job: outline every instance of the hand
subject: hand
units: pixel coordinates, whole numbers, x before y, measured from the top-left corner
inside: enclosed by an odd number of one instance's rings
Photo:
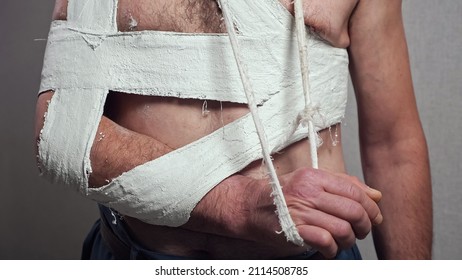
[[[381,193],[370,188],[354,177],[322,170],[303,168],[280,177],[281,183],[289,211],[300,234],[307,244],[317,250],[327,258],[335,257],[339,249],[346,249],[354,245],[356,238],[364,239],[371,230],[372,225],[380,224],[383,218],[377,203],[381,197]],[[268,216],[274,216],[274,210],[268,211],[271,207],[261,207],[272,203],[271,198],[261,195],[261,200],[257,209],[258,218],[253,221],[259,222],[266,221],[272,223],[273,227],[277,227],[276,222]]]
[[[279,177],[290,213],[302,238],[306,244],[316,249],[327,258],[335,257],[339,249],[350,248],[354,243],[356,238],[364,238],[370,231],[373,224],[381,223],[382,217],[376,202],[380,201],[381,193],[368,187],[352,176],[320,170],[303,168]],[[266,258],[298,255],[306,251],[307,247],[300,247],[286,241],[284,234],[275,234],[281,229],[276,215],[268,179],[257,180],[246,176],[236,174],[226,179],[208,193],[195,208],[189,221],[184,227],[191,230],[229,238],[224,242],[222,238],[215,242],[213,238],[209,238],[209,244],[215,244],[211,248],[219,248],[232,252],[240,247],[231,241],[236,240],[248,241],[245,246],[252,252],[259,252],[260,256]]]

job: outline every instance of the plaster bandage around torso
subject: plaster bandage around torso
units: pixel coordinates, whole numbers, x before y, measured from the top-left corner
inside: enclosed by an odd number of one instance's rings
[[[107,94],[111,90],[134,94],[247,103],[227,34],[190,34],[158,31],[118,32],[116,22],[117,0],[69,0],[68,21],[56,21],[52,23],[46,50],[40,91],[55,90],[49,106],[39,146],[39,155],[44,175],[59,183],[72,186],[88,197],[121,213],[154,225],[180,226],[187,222],[194,207],[208,192],[224,179],[240,171],[252,162],[262,158],[262,150],[250,113],[190,144],[122,174],[103,187],[89,189],[88,178],[91,173],[90,152],[103,111]],[[276,0],[232,0],[229,5],[238,34],[239,41],[253,87],[260,115],[271,150],[276,152],[308,136],[306,130],[299,126],[299,115],[305,108],[303,96],[296,36],[293,31],[293,16]],[[311,95],[312,103],[317,105],[312,119],[317,131],[340,122],[345,112],[348,77],[348,58],[346,50],[335,48],[314,37],[309,40]]]

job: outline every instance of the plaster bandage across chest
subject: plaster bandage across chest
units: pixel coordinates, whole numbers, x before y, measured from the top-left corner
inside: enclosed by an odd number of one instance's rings
[[[208,192],[224,179],[241,170],[254,161],[262,158],[262,149],[250,113],[216,131],[190,144],[131,170],[114,179],[104,187],[89,189],[88,178],[91,173],[90,152],[103,111],[107,95],[110,90],[134,94],[223,101],[248,104],[227,34],[190,34],[158,31],[118,32],[116,22],[117,0],[69,0],[68,21],[52,22],[45,57],[40,91],[55,90],[49,106],[39,146],[39,156],[44,175],[58,183],[73,186],[86,196],[125,215],[131,216],[151,224],[173,226],[180,226],[187,222],[194,207]],[[233,0],[227,3],[236,29],[243,59],[246,63],[258,107],[258,114],[262,121],[270,149],[276,152],[309,135],[299,124],[299,113],[305,109],[305,103],[301,91],[302,85],[296,36],[293,31],[293,16],[276,0]],[[340,122],[345,112],[348,77],[348,58],[346,50],[335,48],[316,38],[309,38],[311,102],[316,105],[317,111],[312,120],[317,131]]]

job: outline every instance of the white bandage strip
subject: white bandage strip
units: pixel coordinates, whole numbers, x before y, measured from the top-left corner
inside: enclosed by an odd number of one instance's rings
[[[42,77],[41,91],[59,88],[109,88],[117,91],[147,95],[166,96],[184,98],[209,99],[242,103],[247,103],[228,38],[223,35],[198,35],[157,32],[145,32],[123,33],[106,36],[103,43],[96,49],[89,47],[86,38],[100,38],[94,35],[85,34],[85,38],[79,33],[68,29],[65,22],[54,22],[49,37]],[[285,32],[279,36],[262,34],[252,37],[243,35],[239,36],[244,60],[248,63],[249,74],[252,79],[257,104],[262,104],[272,96],[287,88],[293,87],[294,83],[301,84],[301,78],[299,68],[298,51],[292,34]],[[330,67],[324,63],[328,61],[345,63],[347,59],[345,50],[333,48],[319,41],[315,41],[309,46],[313,58],[310,62],[315,68]],[[336,74],[343,74],[345,64],[341,70],[331,68],[332,73],[327,78],[334,78]],[[335,95],[339,89],[323,88],[324,94],[329,94],[331,89]],[[333,102],[343,102],[343,98],[338,101]]]
[[[71,29],[78,30],[82,32],[102,34],[111,34],[117,32],[117,12],[118,0],[70,0],[68,3],[68,7],[67,20]]]
[[[259,140],[250,113],[232,123],[190,144],[127,172],[114,180],[107,186],[96,189],[88,189],[89,197],[123,213],[137,218],[148,223],[162,225],[179,226],[186,222],[195,206],[205,194],[225,178],[241,170],[250,163],[261,158],[262,152]],[[278,145],[281,149],[308,136],[302,127],[286,139],[297,119],[298,114],[304,107],[303,96],[292,94],[296,90],[291,88],[284,94],[277,94],[257,110],[263,122],[271,150]],[[329,126],[339,122],[342,118],[342,114],[338,113],[337,117],[330,118],[327,123],[319,117],[314,122]],[[336,86],[336,79],[327,79],[322,86]],[[329,73],[329,68],[317,73],[320,78],[325,78]],[[285,142],[280,145],[283,138]]]
[[[88,46],[88,40],[95,41],[100,37],[96,35],[82,34],[68,29],[65,22],[54,22],[49,38],[42,77],[41,92],[50,88],[110,88],[117,91],[147,95],[166,96],[183,98],[206,99],[246,103],[246,98],[242,91],[238,71],[235,65],[228,38],[223,35],[198,35],[157,32],[140,32],[115,34],[106,36],[103,43],[95,49]],[[291,38],[282,38],[273,41],[269,47],[273,47],[271,52],[257,52],[261,45],[265,45],[267,38],[255,38],[243,37],[243,48],[253,51],[247,53],[245,57],[251,62],[250,72],[255,81],[255,86],[257,93],[257,102],[261,104],[277,92],[281,86],[289,87],[291,81],[285,81],[284,76],[280,76],[280,69],[291,65],[284,66],[285,60],[278,44],[289,45]],[[63,49],[72,50],[78,48],[78,52],[74,51],[62,52]],[[260,62],[266,60],[270,68]],[[269,82],[268,75],[276,77]],[[83,66],[70,68],[68,67],[78,64]],[[292,63],[297,63],[296,59],[291,59]],[[320,52],[325,53],[320,47]]]
[[[122,213],[153,224],[179,226],[187,221],[193,208],[207,192],[225,178],[242,169],[251,162],[261,158],[261,150],[250,114],[203,138],[182,148],[127,172],[106,186],[96,189],[88,189],[87,174],[89,170],[89,148],[93,141],[108,89],[147,94],[152,91],[154,95],[176,92],[191,94],[171,94],[177,97],[221,100],[226,91],[214,77],[234,76],[229,100],[236,102],[246,102],[236,73],[232,73],[232,51],[229,45],[214,44],[228,38],[222,35],[207,36],[190,34],[190,41],[182,34],[157,32],[111,33],[101,35],[97,32],[76,32],[73,27],[61,22],[52,26],[46,54],[41,90],[54,89],[56,92],[50,105],[42,136],[40,156],[45,166],[46,173],[60,182],[77,187],[91,198]],[[276,0],[230,1],[233,14],[247,13],[252,8],[251,22],[270,16],[273,22],[278,23],[279,28],[272,26],[255,34],[247,34],[240,18],[235,19],[242,28],[239,37],[246,60],[253,56],[266,61],[255,60],[248,68],[252,81],[264,76],[268,82],[276,81],[269,93],[265,93],[265,87],[259,88],[261,105],[258,109],[267,133],[270,148],[283,148],[307,136],[301,129],[292,134],[298,113],[303,110],[303,98],[298,92],[301,87],[295,39],[290,31],[292,17]],[[348,77],[348,58],[345,50],[335,49],[320,41],[310,41],[310,58],[313,100],[320,105],[319,114],[313,120],[318,130],[342,121],[345,107]],[[181,90],[170,80],[192,74],[177,68],[161,67],[159,63],[168,63],[163,56],[169,53],[182,57],[184,49],[188,49],[190,58],[176,62],[186,65],[201,64],[197,69],[205,69],[211,86],[208,94],[203,94],[204,86],[199,79],[176,79]],[[145,76],[157,75],[159,84],[168,84],[163,89],[148,83],[141,86],[129,81],[148,81]],[[162,45],[160,49],[155,48],[157,41],[166,42],[176,36],[181,38],[171,44],[184,44],[184,48]],[[82,112],[64,118],[60,115],[71,107]],[[72,147],[87,147],[74,158],[66,158],[67,154],[73,155]],[[75,94],[70,104],[57,96]],[[85,121],[90,126],[71,132],[72,127],[84,126]],[[154,66],[148,59],[160,57]],[[228,65],[221,65],[222,57],[226,58]],[[75,70],[82,74],[82,79],[74,75]],[[118,57],[108,63],[109,55]],[[217,88],[223,92],[217,95],[213,93]],[[83,92],[96,95],[90,99]],[[137,64],[127,63],[135,57]],[[144,52],[148,53],[148,58],[141,59]],[[252,68],[254,63],[264,67]],[[213,60],[207,61],[209,52]],[[78,0],[69,0],[77,5]],[[244,42],[258,42],[252,45]],[[136,45],[144,46],[137,50]],[[211,74],[210,65],[214,66]],[[136,75],[124,74],[131,72]]]

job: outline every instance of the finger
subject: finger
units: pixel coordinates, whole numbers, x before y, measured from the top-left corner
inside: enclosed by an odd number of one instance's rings
[[[338,251],[338,247],[334,239],[330,233],[324,229],[315,226],[307,225],[302,225],[297,227],[300,235],[305,241],[308,245],[317,250],[325,257],[330,259],[335,257]]]
[[[337,175],[349,180],[351,180],[359,187],[365,191],[367,195],[377,203],[381,200],[382,196],[382,193],[379,191],[375,189],[370,187],[365,184],[360,180],[357,177],[346,174],[339,173]]]
[[[360,227],[362,223],[366,223],[364,218],[368,218],[368,224],[371,223],[374,225],[380,224],[382,222],[383,218],[381,211],[377,203],[368,196],[363,193],[358,191],[354,185],[352,185],[346,191],[350,193],[356,193],[349,196],[350,197],[355,197],[355,199],[347,200],[344,199],[339,201],[339,205],[330,205],[338,208],[335,213],[343,214],[342,213],[350,215],[349,218],[353,221],[355,225]],[[366,216],[361,216],[362,214],[361,210],[365,211]],[[325,201],[326,205],[330,202],[329,201]]]
[[[331,215],[322,211],[317,210],[308,208],[301,211],[291,211],[291,215],[296,225],[309,225],[318,227],[323,229],[329,232],[334,239],[337,244],[341,249],[345,249],[350,248],[355,244],[356,240],[356,235],[350,223],[347,221],[336,216]]]
[[[365,210],[370,220],[374,224],[380,224],[383,219],[381,212],[376,202],[370,197],[371,195],[377,199],[382,195],[377,191],[370,188],[356,179],[352,179],[353,177],[346,175],[332,174],[335,176],[319,176],[323,174],[317,174],[317,178],[313,178],[320,181],[319,182],[324,188],[326,192],[350,199],[360,203]]]
[[[362,195],[360,191],[356,200],[358,201],[366,211],[371,222],[375,225],[382,223],[383,219],[380,208],[377,203],[381,200],[382,195],[380,192],[369,187],[360,181],[356,177],[356,180],[353,179],[353,183],[348,190],[350,192],[356,192],[357,188],[364,190],[366,195]]]
[[[335,233],[339,242],[351,241],[345,238],[352,238],[347,235],[349,228],[354,237],[361,239],[365,238],[371,230],[372,224],[366,209],[358,202],[342,196],[328,193],[323,193],[313,202],[316,209],[320,212],[329,215],[336,219],[328,219],[327,222],[332,224],[324,226],[323,222],[313,222],[327,229],[335,230]],[[345,225],[346,223],[350,228]]]

